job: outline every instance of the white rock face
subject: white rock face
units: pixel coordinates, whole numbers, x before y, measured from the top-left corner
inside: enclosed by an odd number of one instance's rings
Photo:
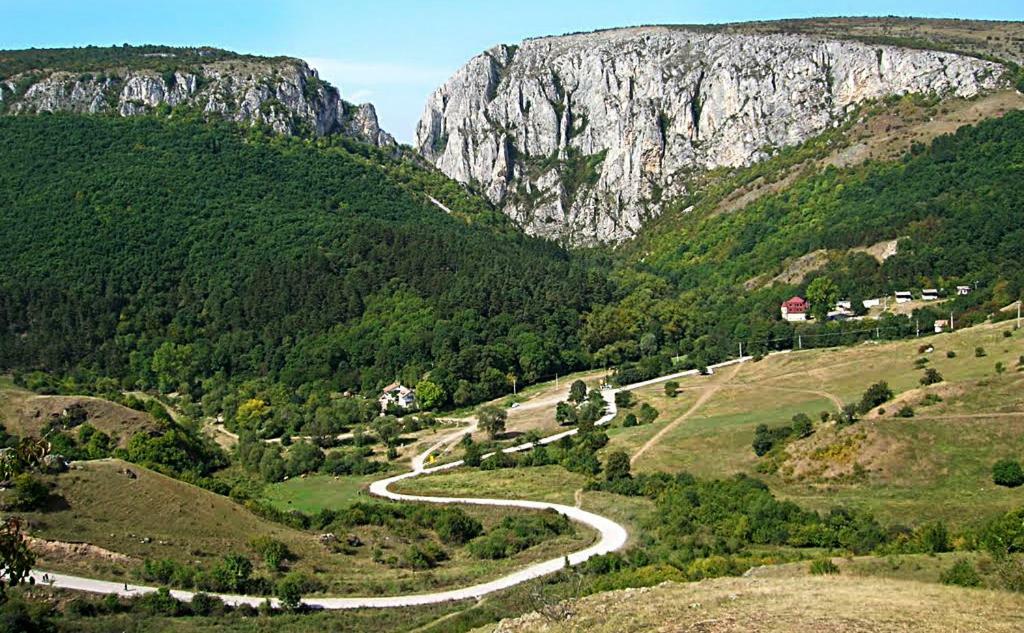
[[[320,136],[335,133],[347,134],[378,146],[395,146],[395,140],[379,127],[373,106],[369,104],[354,106],[343,101],[336,89],[320,81],[316,72],[298,59],[256,61],[246,59],[219,61],[201,65],[193,71],[180,71],[167,75],[148,70],[111,69],[101,73],[37,72],[11,77],[0,83],[0,99],[10,114],[52,112],[99,113],[116,112],[124,117],[146,114],[165,104],[171,107],[185,105],[241,123],[265,124],[281,134],[313,133]],[[17,94],[19,84],[26,76],[33,79],[21,95]]]
[[[765,157],[775,148],[797,144],[840,122],[850,106],[871,98],[916,92],[965,97],[1000,86],[1003,69],[997,64],[953,54],[796,35],[742,35],[657,27],[648,27],[528,40],[518,47],[499,45],[472,59],[429,98],[415,134],[419,152],[454,180],[477,183],[489,198],[531,233],[581,244],[619,241],[633,235],[646,220],[661,212],[661,199],[681,193],[686,174],[722,166],[744,166]]]

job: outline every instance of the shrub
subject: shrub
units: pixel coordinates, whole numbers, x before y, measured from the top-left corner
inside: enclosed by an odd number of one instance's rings
[[[620,409],[630,408],[636,403],[632,392],[628,391],[617,391],[614,396],[616,407]]]
[[[943,376],[934,368],[928,368],[919,381],[922,386],[926,386],[938,383],[944,380]]]
[[[759,424],[756,428],[754,438],[752,443],[752,447],[756,455],[760,457],[768,453],[772,449],[773,443],[769,429],[766,424]]]
[[[1012,331],[1010,330],[1004,330],[1002,335],[1003,335],[1004,338],[1008,338],[1012,337]]]
[[[1005,367],[1003,363],[1001,362],[997,362],[994,367],[997,374],[1001,374],[1005,372]]]
[[[915,413],[913,407],[908,404],[904,404],[897,412],[895,416],[903,418],[909,418],[914,417]]]
[[[612,481],[630,477],[630,458],[626,452],[619,450],[610,453],[607,458],[605,468],[605,477],[607,481]]]
[[[419,545],[413,545],[404,552],[397,564],[404,568],[419,570],[433,569],[441,562],[448,559],[448,554],[443,548],[431,542],[427,542]]]
[[[854,424],[858,421],[857,412],[857,406],[852,404],[847,404],[842,407],[842,409],[837,419],[838,426],[846,426]]]
[[[581,403],[586,399],[587,389],[586,384],[581,380],[576,380],[571,384],[570,389],[569,400],[576,403]]]
[[[981,357],[985,357],[987,354],[984,348],[980,346],[979,346],[975,348],[975,356],[980,358]]]
[[[494,560],[508,557],[535,545],[548,538],[562,534],[572,533],[573,527],[567,518],[552,510],[541,512],[541,513],[507,516],[488,533],[473,540],[467,546],[470,553],[477,558]]]
[[[679,388],[679,383],[675,381],[667,381],[664,386],[664,390],[666,395],[670,397],[675,397]]]
[[[270,537],[264,536],[254,538],[250,541],[250,545],[255,552],[261,556],[268,567],[273,570],[278,570],[283,562],[293,556],[284,543]]]
[[[630,413],[625,416],[623,423],[623,427],[634,427],[638,425],[637,415]]]
[[[648,424],[653,422],[658,417],[659,413],[655,408],[648,403],[643,403],[640,408],[639,413],[637,417],[640,424]]]
[[[929,393],[925,395],[920,404],[922,406],[928,406],[936,404],[941,402],[944,400],[936,394],[932,393]]]
[[[879,381],[868,388],[862,396],[858,409],[860,413],[866,413],[875,407],[886,402],[892,398],[894,394],[888,385],[886,381]]]
[[[482,454],[478,444],[470,440],[470,443],[466,445],[463,460],[466,466],[473,467],[479,467],[481,464]]]
[[[146,594],[136,599],[133,606],[137,606],[142,612],[152,615],[160,615],[173,617],[182,614],[182,603],[171,595],[167,587],[160,587],[157,591]]]
[[[784,442],[792,436],[793,430],[791,426],[786,426],[771,428],[764,424],[756,426],[754,439],[752,443],[752,447],[756,455],[760,457],[768,453],[777,444]]]
[[[293,572],[278,581],[275,587],[275,594],[283,608],[292,611],[296,610],[300,606],[305,582],[304,578],[299,574]]]
[[[12,505],[14,509],[29,511],[41,508],[46,502],[49,497],[49,488],[39,478],[27,473],[22,473],[14,478]]]
[[[798,413],[792,417],[792,433],[798,438],[805,438],[810,436],[813,432],[813,424],[809,416],[803,413]]]
[[[936,521],[925,525],[918,530],[917,537],[918,542],[925,553],[943,553],[951,550],[950,540],[948,531],[944,523],[940,521]]]
[[[221,615],[225,610],[225,605],[221,599],[203,592],[199,592],[193,595],[191,603],[191,609],[195,615],[202,616]]]
[[[569,402],[559,402],[556,406],[556,410],[555,419],[558,424],[564,426],[572,426],[577,424],[577,409]]]
[[[810,565],[810,573],[813,575],[831,575],[838,574],[840,570],[829,558],[820,558],[812,561]]]
[[[981,580],[973,565],[965,559],[959,559],[948,569],[943,571],[940,575],[940,583],[948,585],[953,585],[965,587],[977,587],[981,585]]]
[[[461,545],[480,535],[483,531],[482,524],[459,508],[451,508],[443,510],[434,523],[434,528],[440,538],[446,543]]]
[[[994,518],[987,523],[979,534],[979,543],[981,547],[995,558],[1005,558],[1011,554],[1018,554],[1024,552],[1024,507],[1004,514]]]
[[[950,350],[946,352],[946,357],[952,359],[952,358],[956,358],[956,352],[952,350]]]
[[[993,464],[992,473],[993,482],[997,485],[1006,487],[1015,488],[1024,485],[1024,469],[1019,461],[1009,459],[1003,459]]]

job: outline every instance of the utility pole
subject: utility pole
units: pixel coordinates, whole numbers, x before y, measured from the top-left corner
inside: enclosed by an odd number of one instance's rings
[[[953,318],[953,311],[951,311],[950,316],[950,321],[949,319],[950,325],[950,330],[951,332],[955,330],[954,322]]]
[[[1018,299],[1017,306],[1017,324],[1016,326],[1019,330],[1021,326],[1021,305],[1024,299]]]
[[[743,359],[743,345],[741,340],[739,343],[739,358]]]
[[[802,335],[798,335],[798,349],[801,349],[802,351]]]
[[[919,319],[915,319],[916,328],[916,332],[915,336],[918,337],[920,336],[920,330]]]

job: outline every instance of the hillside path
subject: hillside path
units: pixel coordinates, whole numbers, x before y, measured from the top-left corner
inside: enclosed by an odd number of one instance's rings
[[[740,364],[736,364],[729,372],[723,381],[714,383],[705,387],[700,395],[690,408],[677,418],[666,425],[640,447],[629,460],[632,467],[643,454],[654,446],[668,433],[687,419],[698,410],[724,386],[734,379],[740,368]]]

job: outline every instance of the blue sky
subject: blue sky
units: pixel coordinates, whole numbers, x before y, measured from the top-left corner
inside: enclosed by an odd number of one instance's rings
[[[0,0],[0,47],[11,48],[153,43],[179,45],[211,45],[247,53],[297,56],[308,60],[351,101],[375,103],[383,126],[402,141],[409,142],[427,96],[470,57],[497,43],[515,43],[527,37],[639,24],[724,22],[822,15],[901,15],[1024,20],[1024,3],[1018,0],[928,1],[797,1],[731,0],[726,2],[650,0],[516,0],[509,2],[454,0],[334,0],[176,0],[155,2],[143,0]]]

